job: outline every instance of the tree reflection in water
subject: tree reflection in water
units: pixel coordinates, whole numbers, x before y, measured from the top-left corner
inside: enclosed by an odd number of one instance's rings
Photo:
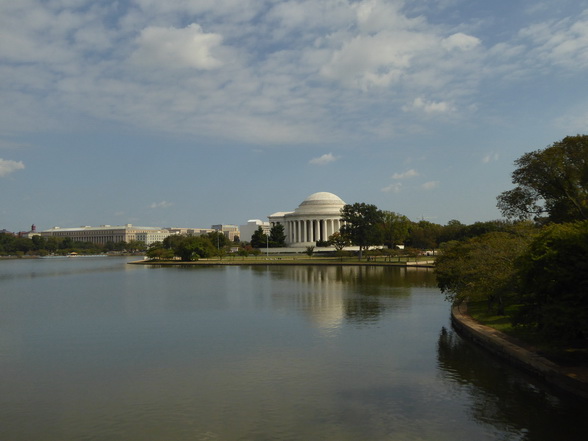
[[[294,266],[264,267],[251,267],[252,271],[259,277],[269,277],[272,282],[272,300],[277,307],[293,302],[299,310],[305,311],[310,317],[322,327],[336,328],[346,321],[357,325],[372,324],[380,320],[387,311],[402,309],[408,307],[413,289],[425,286],[435,286],[434,274],[430,269],[371,266],[312,266]]]
[[[497,432],[508,432],[517,436],[507,439],[519,439],[531,441],[576,440],[585,440],[588,432],[588,407],[585,402],[568,397],[562,400],[557,396],[560,394],[550,389],[548,385],[513,368],[469,342],[465,341],[454,331],[443,328],[438,341],[438,367],[443,380],[452,384],[455,395],[467,394],[472,402],[469,412],[475,421],[495,428]]]

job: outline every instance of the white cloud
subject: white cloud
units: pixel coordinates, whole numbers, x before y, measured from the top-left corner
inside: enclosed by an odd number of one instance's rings
[[[108,120],[125,126],[212,138],[238,140],[245,144],[293,144],[348,141],[370,138],[389,139],[409,130],[416,133],[429,129],[421,116],[434,117],[458,114],[458,110],[473,108],[480,97],[493,95],[489,89],[481,90],[480,84],[521,77],[514,74],[521,71],[539,74],[553,64],[576,70],[588,67],[588,14],[528,26],[513,38],[494,36],[489,48],[476,21],[446,21],[438,2],[431,9],[400,0],[299,0],[295,1],[253,0],[134,0],[128,8],[117,2],[20,0],[0,2],[0,60],[0,100],[12,104],[0,110],[0,130],[25,132],[34,126],[37,130],[66,128],[74,115],[88,125]]]
[[[328,153],[316,158],[311,159],[308,164],[317,165],[325,165],[332,162],[336,161],[338,158],[333,155],[332,153]]]
[[[20,161],[7,160],[0,158],[0,177],[4,177],[18,170],[21,170],[25,168],[24,162]]]
[[[420,175],[415,169],[411,169],[401,173],[394,173],[392,176],[393,179],[403,179],[412,178]]]
[[[420,97],[416,97],[410,106],[404,106],[403,109],[405,111],[422,111],[427,114],[436,114],[450,113],[456,111],[453,105],[447,102],[441,101],[428,101]]]
[[[479,46],[481,42],[478,38],[460,32],[452,35],[446,38],[441,41],[441,46],[445,49],[449,51],[456,50],[460,50],[465,51],[472,50]]]
[[[421,186],[421,188],[428,191],[428,190],[432,190],[436,188],[440,185],[440,182],[438,181],[430,181],[423,183]]]
[[[554,19],[545,22],[537,23],[522,29],[519,34],[522,39],[528,41],[532,46],[527,59],[528,63],[559,66],[574,70],[586,69],[588,65],[588,9],[578,17],[569,17],[558,20]]]
[[[393,183],[381,189],[382,192],[387,192],[398,193],[402,190],[403,184],[399,182],[397,183]]]
[[[204,33],[200,25],[194,23],[182,29],[151,26],[143,29],[137,40],[139,47],[132,57],[135,62],[144,65],[153,65],[165,68],[176,68],[189,67],[197,69],[207,70],[219,68],[223,63],[212,55],[212,51],[222,43],[222,36],[214,33]]]
[[[482,160],[483,163],[488,163],[497,161],[499,158],[499,154],[497,153],[491,153],[486,155],[485,155]]]
[[[166,201],[162,201],[160,202],[155,202],[150,205],[149,208],[153,209],[166,208],[173,206],[173,203]]]

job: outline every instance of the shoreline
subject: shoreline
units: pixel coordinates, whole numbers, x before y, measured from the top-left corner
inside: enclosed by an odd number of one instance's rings
[[[588,374],[585,368],[571,366],[567,367],[559,365],[516,342],[516,340],[497,330],[488,326],[480,324],[467,314],[467,305],[463,304],[459,306],[453,306],[451,310],[451,319],[454,329],[462,336],[501,358],[507,362],[539,378],[563,392],[588,400]]]
[[[423,268],[434,268],[434,261],[410,262],[388,262],[366,261],[346,261],[342,262],[338,261],[327,261],[303,259],[298,260],[292,259],[286,259],[274,258],[265,260],[244,260],[240,261],[236,260],[200,260],[187,262],[179,261],[162,261],[144,260],[128,262],[128,264],[163,266],[253,266],[298,266],[302,265],[309,266],[368,266]]]

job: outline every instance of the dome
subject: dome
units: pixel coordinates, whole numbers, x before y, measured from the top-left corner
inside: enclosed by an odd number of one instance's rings
[[[327,214],[338,215],[345,204],[345,202],[333,193],[325,192],[317,192],[307,197],[299,206],[295,211],[295,214]]]

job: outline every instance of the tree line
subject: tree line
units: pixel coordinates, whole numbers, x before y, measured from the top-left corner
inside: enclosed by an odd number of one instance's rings
[[[361,203],[344,205],[340,215],[345,224],[340,230],[329,237],[327,241],[317,242],[306,252],[311,254],[322,247],[333,247],[339,255],[345,248],[353,245],[359,248],[358,257],[362,259],[366,250],[373,248],[369,253],[379,252],[391,257],[399,253],[399,247],[404,248],[403,254],[416,256],[423,250],[435,250],[444,242],[478,236],[492,231],[503,231],[510,228],[514,222],[501,220],[477,222],[468,226],[454,219],[444,226],[427,221],[412,222],[406,216],[393,212],[378,209],[375,205]],[[212,232],[205,235],[180,235],[170,236],[163,241],[151,245],[146,253],[148,257],[161,260],[178,258],[184,261],[215,257],[223,257],[231,253],[235,253],[240,256],[259,255],[267,248],[278,248],[287,246],[283,224],[274,224],[267,235],[260,226],[253,234],[250,241],[231,242],[222,232]]]
[[[497,198],[497,205],[506,218],[514,221],[508,228],[468,238],[462,238],[446,242],[436,263],[437,280],[440,288],[451,302],[486,301],[489,309],[508,318],[513,325],[530,327],[537,330],[543,335],[567,341],[588,339],[588,135],[568,136],[544,149],[525,154],[515,161],[516,168],[512,175],[513,189],[501,193]]]
[[[20,256],[28,255],[41,256],[53,254],[64,255],[74,252],[82,254],[99,254],[109,252],[127,252],[132,253],[145,251],[147,247],[144,242],[140,241],[120,242],[108,242],[105,244],[99,244],[83,241],[75,241],[69,237],[59,237],[53,236],[45,237],[38,235],[31,238],[23,237],[9,233],[0,233],[0,254],[5,256],[9,255]]]

